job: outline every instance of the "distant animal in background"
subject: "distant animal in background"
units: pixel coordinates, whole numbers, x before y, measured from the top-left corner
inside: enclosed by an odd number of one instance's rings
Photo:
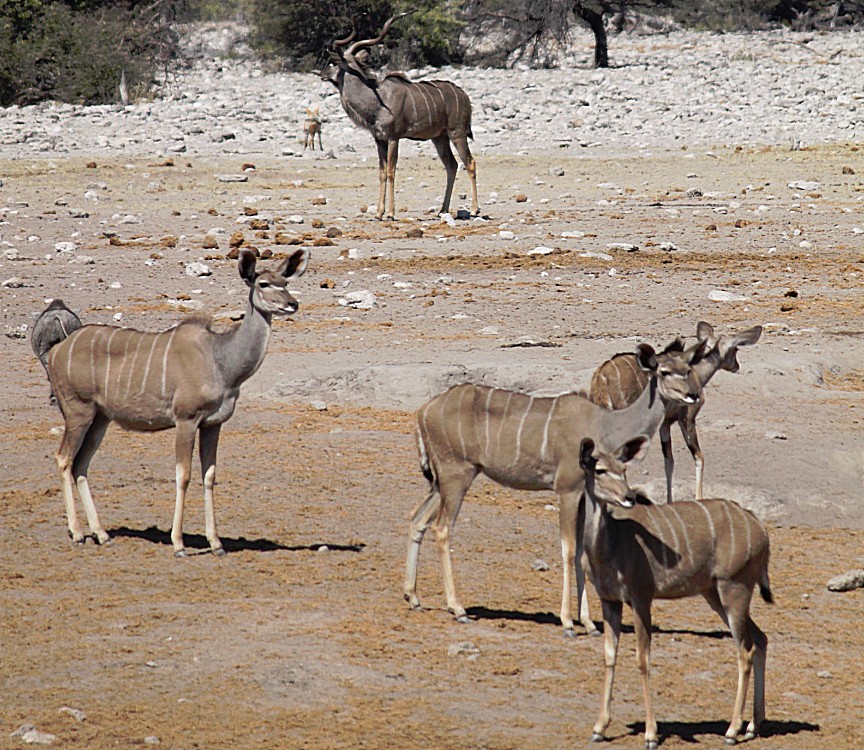
[[[368,68],[369,50],[384,39],[393,22],[408,13],[400,13],[388,19],[378,36],[372,39],[353,41],[356,35],[356,27],[348,37],[333,42],[330,57],[331,63],[319,74],[322,79],[330,82],[338,89],[342,106],[354,124],[371,132],[376,142],[379,162],[379,195],[376,218],[385,218],[385,199],[387,219],[395,219],[395,175],[398,158],[399,140],[404,138],[417,141],[431,140],[448,175],[440,214],[448,212],[458,166],[450,147],[452,141],[469,176],[472,196],[471,215],[479,215],[476,180],[476,164],[468,145],[468,138],[473,138],[471,127],[471,103],[466,92],[452,82],[439,80],[410,81],[402,72],[378,76]]]
[[[637,365],[634,354],[620,353],[605,362],[593,374],[590,387],[590,398],[593,403],[608,409],[623,409],[635,401],[643,391],[649,378]],[[703,347],[704,354],[693,361],[691,365],[703,389],[719,369],[737,374],[740,367],[737,358],[738,347],[755,345],[761,336],[762,326],[756,326],[735,334],[718,335],[710,324],[703,321],[698,323],[696,335],[697,343],[688,352],[695,347]],[[677,422],[695,463],[696,473],[695,500],[703,499],[704,458],[699,444],[695,420],[704,403],[704,389],[698,401],[692,404],[675,404],[668,410],[659,430],[667,483],[667,502],[672,502],[672,480],[674,461],[671,443],[671,426]],[[672,351],[673,346],[685,357],[683,344],[679,339],[665,351]]]
[[[176,557],[185,556],[182,531],[184,507],[191,474],[192,455],[197,434],[204,492],[205,534],[213,554],[225,554],[216,530],[214,503],[217,448],[222,424],[232,416],[242,384],[257,371],[265,356],[273,317],[294,314],[299,305],[287,288],[288,280],[302,276],[309,260],[309,249],[299,249],[274,269],[256,270],[256,255],[246,248],[240,252],[238,271],[249,290],[243,322],[225,333],[212,330],[209,319],[192,317],[162,332],[154,333],[106,325],[83,325],[59,299],[44,312],[33,329],[32,344],[38,358],[44,364],[66,426],[55,458],[60,475],[70,536],[77,545],[85,542],[76,514],[73,484],[83,505],[92,537],[100,544],[110,543],[110,536],[101,525],[87,480],[89,466],[112,420],[125,429],[149,433],[175,427],[176,499],[171,538]]]
[[[306,119],[304,123],[304,135],[305,133],[304,152],[308,146],[314,151],[315,149],[315,136],[317,133],[318,139],[319,149],[323,151],[323,146],[321,140],[322,125],[319,113],[319,105],[306,108]]]

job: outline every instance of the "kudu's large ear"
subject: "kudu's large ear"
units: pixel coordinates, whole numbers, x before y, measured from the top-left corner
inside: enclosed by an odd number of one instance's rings
[[[305,272],[307,268],[310,255],[309,249],[301,248],[296,251],[281,263],[276,272],[287,278],[296,278],[302,276]]]
[[[255,254],[250,250],[246,249],[242,249],[239,254],[238,259],[238,263],[239,273],[241,277],[248,286],[252,286],[256,276],[255,271],[257,260]]]
[[[640,435],[621,446],[616,452],[618,460],[625,464],[640,462],[646,455],[650,442],[650,438],[645,435]]]
[[[597,461],[593,454],[595,447],[594,441],[590,438],[584,438],[580,445],[580,467],[586,472],[593,472],[596,466]]]
[[[741,332],[740,332],[733,337],[735,347],[738,347],[748,345],[753,345],[757,343],[762,333],[762,326],[756,326]]]
[[[685,348],[684,341],[681,337],[677,337],[665,347],[663,351],[664,354],[669,353],[679,353],[683,352]]]
[[[641,343],[637,346],[636,353],[637,361],[641,369],[651,373],[656,372],[658,365],[654,349],[648,344]]]
[[[704,321],[700,321],[697,326],[696,336],[699,341],[708,341],[714,334],[714,329],[710,324]]]
[[[700,361],[711,350],[712,346],[708,340],[703,340],[685,352],[685,360],[687,364],[692,365]]]

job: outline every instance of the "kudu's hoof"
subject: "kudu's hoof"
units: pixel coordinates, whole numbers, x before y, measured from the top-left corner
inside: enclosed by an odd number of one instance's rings
[[[174,557],[177,558],[183,558],[187,557],[187,554],[185,549],[174,550]]]
[[[658,741],[655,739],[651,740],[645,740],[645,746],[646,750],[657,750],[658,746]]]
[[[743,741],[749,741],[755,739],[758,733],[752,730],[747,730],[743,736]]]
[[[467,614],[463,614],[461,615],[456,617],[456,621],[461,624],[469,624],[471,621]]]
[[[605,736],[601,733],[597,732],[593,732],[590,739],[591,742],[599,743],[600,742],[605,742],[606,740]]]
[[[603,634],[600,630],[595,627],[595,628],[586,631],[587,635],[593,638],[599,637]]]
[[[220,547],[213,549],[211,549],[211,554],[215,556],[223,556],[227,554],[224,548]]]
[[[572,627],[565,627],[562,632],[564,639],[575,639],[576,637],[575,629]]]
[[[113,546],[113,540],[110,536],[106,536],[104,540],[102,540],[95,534],[93,534],[92,537],[95,543],[100,546],[105,547],[109,547]]]
[[[737,738],[733,737],[725,737],[724,740],[724,744],[728,746],[733,746],[737,744]]]

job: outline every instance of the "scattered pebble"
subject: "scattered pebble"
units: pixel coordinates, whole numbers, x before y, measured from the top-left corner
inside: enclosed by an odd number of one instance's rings
[[[62,706],[58,712],[62,714],[67,714],[71,716],[78,722],[83,722],[86,718],[85,713],[79,709],[74,708],[67,706]]]
[[[339,299],[339,304],[356,309],[366,310],[371,309],[377,305],[377,301],[373,293],[367,290],[360,290],[348,293],[344,297]]]
[[[531,563],[531,570],[539,572],[544,572],[549,570],[549,565],[543,559],[538,559]]]
[[[826,587],[831,591],[839,592],[850,591],[859,588],[864,588],[864,569],[856,569],[834,577],[829,580]]]
[[[470,657],[477,657],[480,653],[480,649],[473,643],[469,641],[465,641],[448,645],[448,656],[466,655]]]
[[[211,269],[206,264],[196,261],[186,265],[185,270],[186,275],[196,277],[203,277],[212,275]]]

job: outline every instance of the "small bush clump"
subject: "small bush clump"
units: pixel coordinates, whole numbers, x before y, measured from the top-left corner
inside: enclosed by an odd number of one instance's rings
[[[120,99],[119,86],[123,74],[129,91],[136,92],[149,91],[158,71],[177,55],[177,37],[171,30],[165,11],[171,9],[168,3],[136,7],[134,3],[115,4],[89,0],[44,3],[37,0],[0,0],[0,105],[25,105],[47,100],[89,104],[116,102]]]

